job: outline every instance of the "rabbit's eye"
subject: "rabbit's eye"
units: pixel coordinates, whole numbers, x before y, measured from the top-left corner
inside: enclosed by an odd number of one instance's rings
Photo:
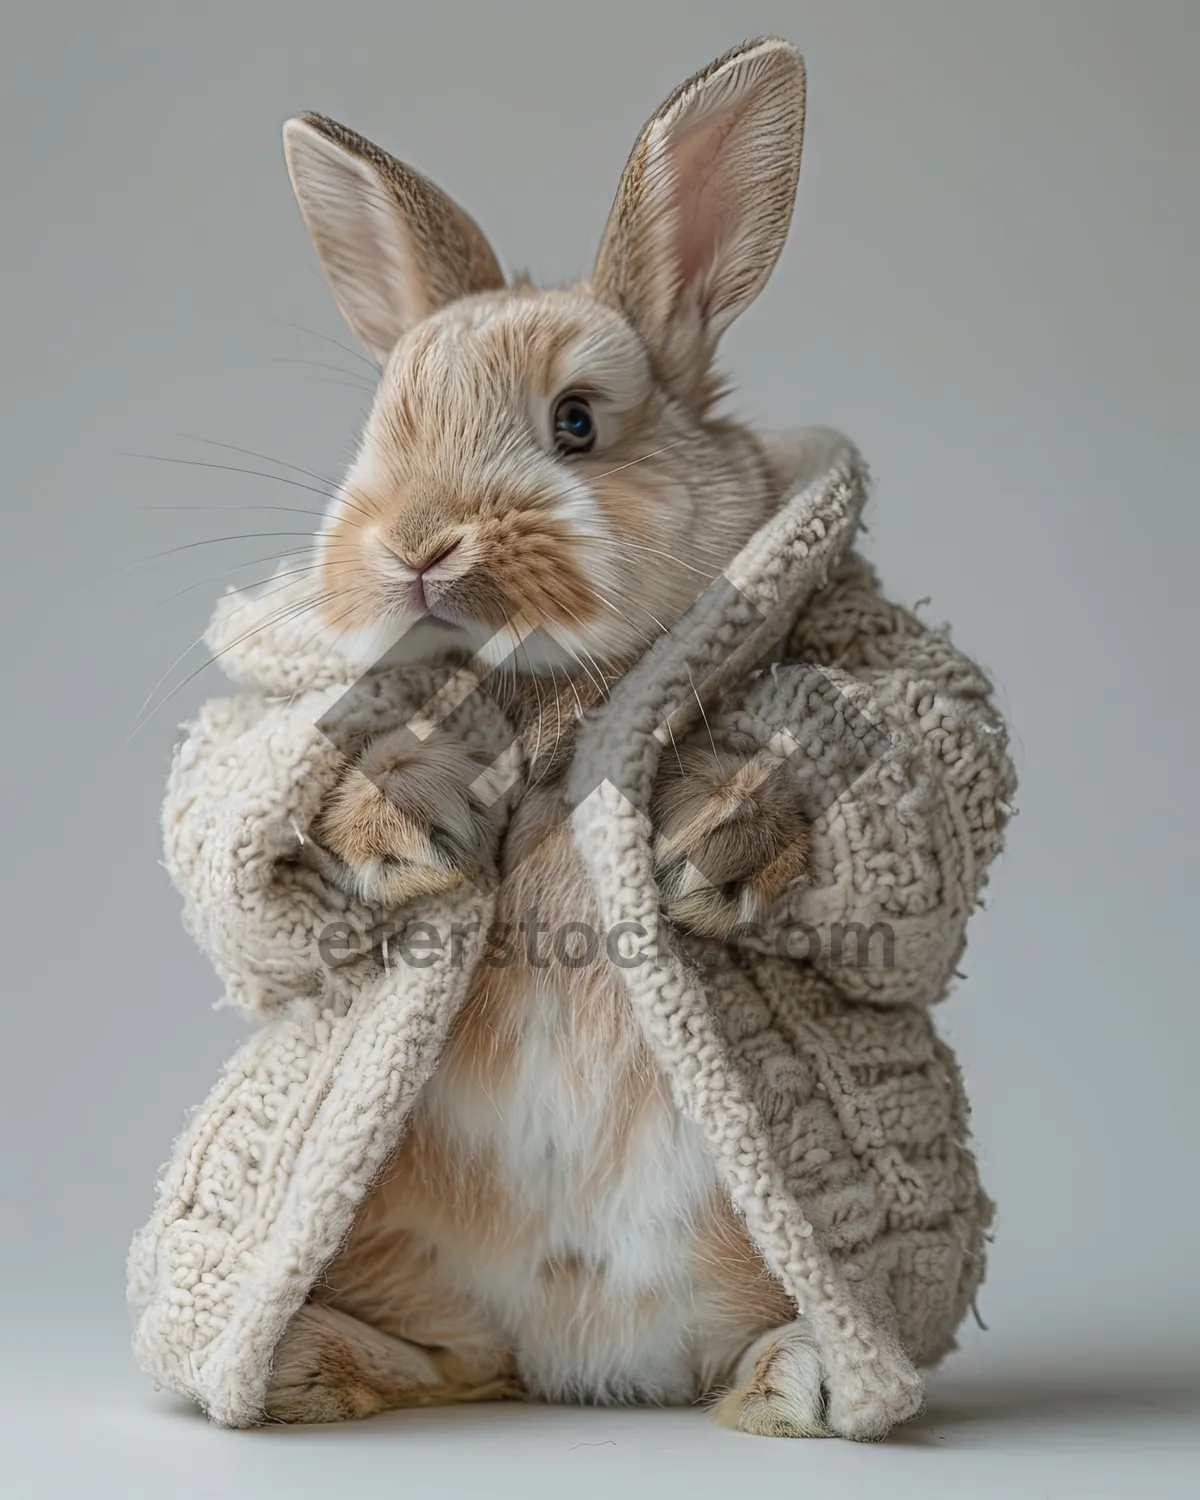
[[[594,446],[596,435],[596,424],[590,407],[587,401],[577,396],[568,396],[559,401],[554,413],[554,434],[556,445],[561,453],[586,453]]]

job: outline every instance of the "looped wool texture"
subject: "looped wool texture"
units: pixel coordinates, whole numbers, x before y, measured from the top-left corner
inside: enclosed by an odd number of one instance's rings
[[[984,1234],[992,1212],[967,1143],[967,1107],[953,1055],[935,1034],[928,1008],[946,994],[1011,804],[1015,780],[986,677],[945,638],[881,596],[871,568],[851,549],[868,481],[856,449],[836,433],[813,429],[778,445],[796,477],[790,496],[677,627],[647,652],[578,727],[568,781],[573,832],[606,927],[637,933],[643,962],[621,966],[632,1008],[681,1110],[701,1128],[720,1176],[768,1265],[812,1323],[825,1367],[830,1428],[848,1437],[877,1438],[921,1408],[919,1368],[944,1355],[984,1273]],[[415,1096],[433,1071],[483,949],[493,901],[486,882],[413,904],[402,916],[457,935],[419,967],[388,962],[375,937],[390,916],[350,902],[293,855],[338,774],[342,755],[319,727],[358,674],[326,644],[320,653],[284,622],[278,589],[272,599],[231,593],[219,604],[208,639],[246,692],[207,703],[175,752],[163,815],[167,867],[184,900],[185,923],[222,978],[226,999],[259,1024],[185,1129],[160,1177],[155,1212],[130,1249],[129,1284],[138,1360],[157,1380],[197,1400],[217,1423],[242,1427],[261,1421],[274,1352],[288,1322],[349,1232],[363,1197],[395,1151]],[[694,731],[703,713],[705,742],[787,766],[812,831],[809,868],[761,925],[705,951],[670,941],[655,882],[647,807],[662,754]],[[352,696],[361,729],[406,723],[437,691],[429,668],[383,669]],[[468,694],[454,727],[489,757],[512,745],[514,732],[484,693]],[[365,940],[335,963],[321,945],[334,922]]]

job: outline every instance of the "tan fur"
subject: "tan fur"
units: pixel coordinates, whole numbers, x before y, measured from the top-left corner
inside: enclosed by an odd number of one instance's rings
[[[824,1417],[824,1399],[820,1384],[820,1365],[818,1351],[802,1319],[769,1331],[747,1349],[739,1362],[733,1384],[714,1401],[710,1412],[718,1425],[753,1435],[783,1437],[823,1437],[832,1435]]]
[[[503,284],[503,275],[488,242],[469,215],[420,174],[335,121],[311,112],[287,124],[284,135],[286,158],[305,221],[343,314],[377,356],[382,358],[395,340],[395,330],[377,316],[385,310],[411,327],[448,301]],[[374,184],[376,216],[390,207],[388,229],[402,239],[398,265],[385,266],[359,254],[328,208],[328,192],[340,166],[339,157],[358,165],[362,181]],[[379,222],[372,226],[364,212],[355,227],[374,238],[373,250],[386,250]],[[388,285],[373,289],[368,283],[373,272]],[[377,292],[375,308],[364,292]]]
[[[519,1382],[594,1398],[693,1399],[731,1381],[748,1345],[795,1314],[720,1190],[706,1154],[684,1129],[630,1010],[619,969],[605,958],[584,968],[528,946],[531,914],[549,931],[597,920],[559,795],[570,722],[650,641],[676,621],[778,503],[781,489],[753,433],[711,411],[721,387],[710,361],[721,330],[761,290],[787,235],[803,130],[803,64],[787,45],[769,40],[735,50],[677,90],[645,127],[626,169],[591,282],[561,292],[502,286],[496,260],[471,219],[417,174],[337,124],[312,115],[287,127],[288,162],[306,220],[343,311],[385,363],[364,439],[322,535],[320,605],[329,630],[358,641],[368,665],[388,640],[431,614],[466,652],[510,651],[528,686],[513,695],[528,762],[528,786],[497,852],[500,880],[492,962],[484,962],[395,1159],[364,1205],[350,1239],[281,1346],[270,1409],[283,1420],[321,1420],[421,1401],[519,1394]],[[391,905],[475,874],[492,854],[486,810],[472,800],[470,758],[438,739],[420,750],[384,740],[351,750],[346,773],[313,829],[314,857],[330,879]],[[804,867],[806,832],[771,765],[689,745],[656,790],[657,854],[667,910],[684,926],[721,936],[765,908]],[[566,394],[588,400],[597,425],[593,452],[558,452],[552,414]],[[644,1273],[621,1228],[636,1193],[646,1193]],[[526,1114],[532,1146],[546,1133],[546,1164],[520,1159]],[[536,1176],[561,1173],[561,1202]]]
[[[459,1394],[416,1396],[406,1383],[366,1382],[360,1371],[348,1376],[344,1349],[304,1409],[314,1421],[330,1402],[336,1416],[422,1400],[467,1399],[460,1391],[478,1388],[485,1400],[496,1394],[496,1370],[512,1371],[511,1355],[485,1309],[462,1290],[454,1268],[475,1257],[497,1266],[534,1255],[546,1228],[509,1195],[492,1154],[455,1149],[442,1130],[439,1106],[420,1102],[395,1161],[367,1200],[348,1245],[330,1268],[316,1299],[398,1339],[437,1344],[462,1374],[457,1386],[440,1378],[438,1389]],[[573,988],[558,1035],[563,1073],[578,1086],[601,1079],[608,1098],[607,1126],[589,1167],[595,1185],[621,1178],[634,1134],[652,1114],[669,1115],[674,1107],[630,1011],[618,974],[610,965],[564,973],[545,939],[533,952],[546,968],[527,963],[525,942],[515,943],[516,962],[481,969],[455,1026],[437,1077],[437,1098],[477,1094],[502,1111],[515,1086],[525,1017],[535,987],[565,982]],[[792,1304],[752,1246],[743,1226],[716,1186],[696,1218],[687,1259],[706,1334],[697,1356],[696,1394],[727,1381],[748,1340],[792,1317]],[[551,933],[565,922],[593,919],[589,895],[553,788],[544,788],[520,805],[508,843],[521,857],[500,888],[499,934],[535,913]],[[622,1340],[658,1311],[652,1288],[634,1297],[606,1285],[604,1266],[579,1252],[540,1261],[542,1297],[526,1337],[554,1341],[568,1358],[574,1343]],[[341,1380],[350,1381],[346,1393],[330,1396]]]
[[[491,856],[494,836],[487,811],[474,788],[485,765],[450,737],[437,731],[420,743],[405,729],[378,737],[358,749],[313,826],[304,852],[328,878],[361,898],[383,906],[397,907],[416,897],[450,889],[481,873]]]
[[[628,160],[597,260],[594,282],[600,296],[621,307],[655,350],[664,379],[697,401],[711,396],[711,357],[718,334],[764,286],[786,239],[794,204],[804,131],[806,86],[803,62],[786,43],[771,40],[732,50],[680,86],[647,123]],[[691,282],[679,274],[678,261],[688,266],[699,252],[693,231],[699,208],[705,204],[719,215],[743,192],[740,230],[747,235],[751,252],[732,263],[707,268]],[[697,183],[695,195],[686,199],[679,185]]]
[[[808,851],[808,829],[796,805],[796,796],[784,763],[761,753],[750,760],[693,743],[664,758],[653,806],[656,870],[667,911],[681,924],[700,934],[728,938],[739,924],[757,921],[803,871]]]
[[[755,438],[746,430],[683,406],[657,380],[641,343],[623,319],[581,289],[537,294],[496,293],[453,304],[399,343],[385,369],[360,456],[348,476],[324,542],[320,586],[326,623],[337,630],[364,629],[389,619],[398,634],[410,620],[407,589],[393,577],[397,561],[411,572],[455,543],[444,565],[433,568],[432,607],[448,623],[481,622],[496,631],[518,616],[565,642],[564,659],[573,670],[642,649],[690,606],[779,496]],[[603,439],[595,452],[563,464],[546,451],[548,432],[531,431],[531,417],[545,424],[564,390],[596,387],[594,403]],[[582,349],[576,379],[562,384],[563,347]],[[517,434],[497,448],[491,433]]]
[[[275,1373],[265,1412],[274,1421],[312,1423],[362,1418],[395,1408],[523,1397],[511,1357],[498,1347],[488,1349],[475,1331],[466,1333],[462,1345],[452,1348],[395,1337],[315,1298],[294,1319],[277,1355]]]

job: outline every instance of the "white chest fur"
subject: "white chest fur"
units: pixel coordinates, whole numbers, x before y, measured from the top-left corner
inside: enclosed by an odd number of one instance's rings
[[[527,1387],[546,1399],[676,1401],[693,1399],[718,1353],[708,1348],[703,1288],[697,1286],[697,1248],[717,1194],[713,1164],[695,1128],[677,1114],[628,1017],[612,1010],[613,996],[596,996],[524,970],[509,981],[522,992],[503,1084],[492,1083],[477,1070],[445,1068],[432,1079],[421,1104],[451,1159],[490,1164],[478,1232],[437,1237],[438,1265],[504,1329]]]

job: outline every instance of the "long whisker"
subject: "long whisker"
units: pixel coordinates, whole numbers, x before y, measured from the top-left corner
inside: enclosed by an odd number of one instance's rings
[[[584,709],[574,679],[569,673],[564,672],[564,677],[576,700],[579,716],[582,719]]]
[[[537,699],[538,711],[537,735],[532,760],[534,766],[538,765],[543,728],[544,708],[540,685],[532,666],[524,637],[517,635],[519,647],[524,654]],[[505,611],[505,623],[511,632],[512,628],[511,621]]]
[[[139,511],[156,512],[226,512],[269,511],[308,516],[319,520],[323,519],[324,512],[305,508],[265,504],[228,505],[224,504],[188,504],[173,505],[138,505],[132,508]],[[363,529],[358,522],[349,522],[357,529]]]
[[[336,481],[321,473],[258,451],[221,441],[210,439],[195,434],[181,433],[177,435],[185,440],[260,459],[317,481],[332,488],[336,488]]]
[[[297,647],[299,654],[307,653],[314,641],[323,633],[328,632],[329,638],[324,651],[318,657],[315,666],[319,668],[324,666],[330,655],[341,643],[336,627],[353,613],[359,602],[367,593],[361,586],[356,584],[349,589],[334,589],[323,603],[332,599],[349,598],[351,603],[348,609],[331,621],[327,619],[318,624],[318,628]],[[289,707],[304,689],[298,686],[287,699]],[[393,617],[395,611],[389,611],[385,616],[385,620]]]
[[[336,481],[318,472],[260,452],[231,444],[190,434],[178,434],[185,439],[258,459],[318,481],[320,487],[304,485],[285,476],[237,466],[217,464],[209,461],[193,460],[148,454],[133,454],[125,455],[151,461],[172,463],[208,468],[223,472],[234,472],[290,485],[318,495],[328,502],[346,506],[360,515],[369,523],[375,519],[363,506],[354,501]],[[328,512],[315,513],[324,517]]]
[[[548,764],[552,764],[557,755],[563,732],[562,716],[561,693],[558,686],[557,668],[551,660],[548,664],[551,676],[550,690],[555,708],[555,728],[553,749],[548,759]]]
[[[585,646],[581,640],[578,646],[572,649],[573,653],[582,652],[601,679],[600,687],[601,697],[606,696],[610,681],[616,681],[615,675],[610,679],[609,674],[598,660],[594,653]],[[574,616],[579,624],[581,635],[584,628],[583,623]]]
[[[325,489],[302,483],[284,476],[238,466],[214,463],[207,461],[152,454],[128,452],[121,456],[147,461],[190,467],[204,468],[221,472],[228,472],[258,477],[294,487],[319,495],[328,500],[337,499],[336,495]]]
[[[596,687],[602,700],[606,696],[607,686],[607,676],[586,647],[582,648],[599,675],[598,679],[583,662],[574,647],[562,641],[565,648],[589,678]],[[573,619],[582,633],[585,624],[570,608],[560,601],[559,607]]]
[[[97,584],[109,582],[150,563],[175,554],[205,546],[221,544],[246,539],[262,539],[270,537],[304,537],[315,545],[320,539],[307,532],[278,530],[253,533],[239,533],[221,537],[204,539],[182,544],[157,552],[128,564],[96,580]]]
[[[710,742],[715,760],[717,754],[717,750],[707,714],[691,673],[690,667],[687,667],[688,677],[702,717]]]
[[[688,677],[710,740],[714,755],[718,754],[711,727],[701,698],[691,675],[690,667],[687,667]],[[634,604],[634,608],[638,608],[652,620],[663,634],[667,634],[667,628],[648,610],[643,606]],[[603,602],[610,603],[594,590],[590,590]],[[668,721],[668,731],[674,746],[674,736]],[[633,604],[633,600],[625,600],[626,605]],[[679,759],[678,746],[676,746],[676,754]],[[680,757],[680,766],[682,771],[682,762]]]
[[[694,537],[688,539],[688,549],[691,556],[699,560],[723,566],[731,560],[732,552],[713,546],[706,546]],[[618,549],[626,545],[642,550],[651,550],[650,545],[646,540],[629,537],[615,537],[610,534],[579,532],[572,531],[572,535],[591,540],[603,542],[612,548]],[[676,561],[684,561],[676,555],[664,550],[662,554]]]
[[[154,696],[172,673],[192,650],[204,642],[208,626],[196,639],[192,641],[166,670],[152,688],[135,716],[135,725],[147,708]],[[231,617],[247,608],[289,588],[290,584],[284,583],[275,589],[269,589],[238,606],[229,613]],[[272,582],[279,577],[295,576],[291,574],[277,574],[262,582]],[[314,571],[313,566],[293,571],[298,574]]]
[[[732,556],[731,552],[715,545],[707,545],[695,536],[688,539],[686,548],[688,557],[708,563],[720,564],[727,563]],[[628,545],[639,550],[649,550],[652,544],[646,540],[633,537],[623,537],[615,538],[601,534],[587,533],[576,533],[593,539],[605,541],[611,546],[617,548]],[[663,555],[679,561],[685,560],[678,555],[663,548]]]
[[[573,538],[604,543],[620,558],[627,548],[663,558],[677,565],[708,579],[712,578],[712,568],[701,568],[666,550],[637,543],[627,539],[616,541],[598,534],[572,531]],[[713,565],[722,568],[728,563],[728,557],[717,563],[718,554],[714,552],[711,560]]]
[[[346,378],[346,382],[369,393],[374,393],[375,385],[356,372],[325,362],[287,356],[274,356],[271,362],[303,366],[332,371]]]
[[[584,587],[601,603],[605,605],[614,613],[620,616],[621,612],[617,606],[590,586],[585,584]]]
[[[340,640],[334,632],[336,627],[354,611],[363,592],[361,588],[356,587],[349,590],[341,589],[332,589],[321,595],[313,605],[281,620],[277,618],[266,623],[268,628],[283,623],[290,623],[294,620],[304,618],[306,614],[321,610],[335,600],[348,597],[353,601],[344,613],[331,620],[321,620],[316,630],[302,641],[296,649],[297,654],[304,655],[319,636],[326,631],[332,632],[327,647],[318,660],[318,665],[323,665],[332,650],[338,646]]]
[[[598,679],[591,669],[582,659],[574,647],[566,641],[559,642],[577,666],[597,690],[599,696],[602,700],[606,695],[606,682],[603,672]],[[574,680],[568,673],[568,681]],[[578,617],[574,617],[578,621]]]
[[[244,569],[270,562],[290,559],[302,555],[294,549],[290,551],[268,555],[246,562],[236,564],[229,568],[210,575],[157,601],[155,607],[161,607],[189,593]],[[278,579],[320,570],[323,560],[317,559],[299,568],[285,572],[279,571],[258,580],[239,585],[243,589],[254,589]]]
[[[625,608],[633,607],[637,609],[648,617],[658,628],[661,634],[668,634],[668,629],[654,614],[631,598],[623,598],[622,603]],[[611,601],[606,598],[588,584],[583,586],[616,613],[620,614],[621,610]]]
[[[603,472],[599,475],[589,476],[591,482],[596,482],[634,466],[640,464],[682,445],[688,439],[681,439]]]
[[[668,714],[664,721],[665,726],[678,762],[681,774],[685,771],[681,756],[670,721],[670,715]]]
[[[321,607],[327,600],[320,597],[311,600],[303,601],[299,606],[294,603],[286,607],[267,620],[259,623],[216,652],[173,688],[171,692],[147,714],[144,707],[122,747],[126,747],[145,724],[198,675],[222,656],[260,631],[276,626],[291,617],[301,617],[311,609]],[[151,696],[183,659],[198,643],[194,641],[176,661],[152,691]]]
[[[302,377],[312,383],[319,383],[352,390],[362,395],[370,393],[356,381],[335,378],[331,376],[314,375]]]
[[[364,597],[369,597],[363,588],[357,586],[350,590],[334,590],[330,597],[349,597],[352,601],[346,610],[332,620],[323,621],[314,632],[301,643],[299,650],[300,654],[306,653],[318,636],[327,631],[330,633],[329,643],[319,659],[319,665],[323,665],[339,642],[336,632],[336,627],[352,615]]]
[[[555,751],[556,755],[563,736],[564,728],[562,716],[562,695],[557,688],[557,672],[552,664],[552,674],[555,692],[556,723],[555,730]]]
[[[597,601],[605,606],[620,619],[625,618],[620,608],[610,600],[589,585],[583,585],[587,590]],[[652,638],[647,635],[645,644]],[[626,605],[633,601],[625,600]]]
[[[377,362],[350,346],[328,335],[299,324],[271,316],[268,321],[302,332],[327,343],[339,349],[365,364],[378,376],[382,373],[381,366]]]
[[[369,524],[373,524],[378,520],[367,508],[350,497],[347,488],[342,486],[331,499],[332,503],[346,506],[360,516]]]
[[[665,635],[669,633],[669,627],[664,624],[661,620],[643,605],[638,604],[634,606],[648,617],[657,628],[661,634]]]

